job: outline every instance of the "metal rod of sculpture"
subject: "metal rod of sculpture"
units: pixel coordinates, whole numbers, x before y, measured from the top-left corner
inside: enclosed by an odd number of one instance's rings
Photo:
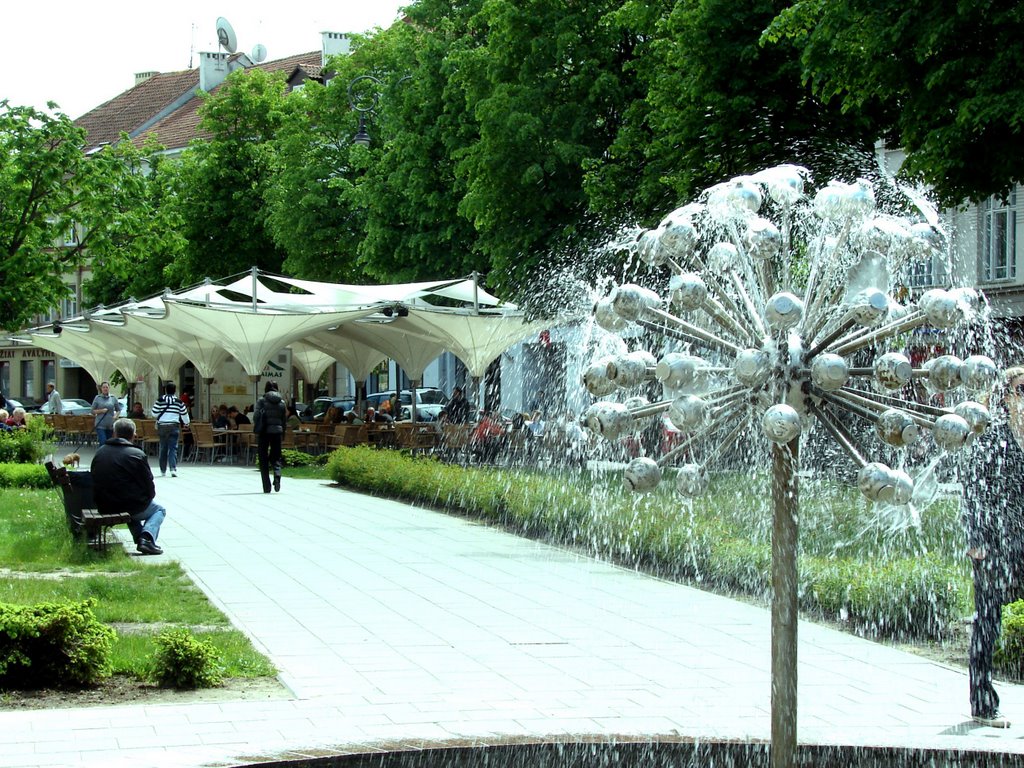
[[[947,409],[888,396],[916,379],[924,379],[932,392],[982,393],[991,388],[999,372],[988,357],[943,355],[915,370],[902,352],[878,354],[870,367],[853,367],[846,356],[865,353],[916,328],[952,329],[978,309],[979,297],[971,289],[932,289],[904,307],[890,297],[892,273],[918,259],[935,257],[941,239],[933,227],[877,213],[871,184],[830,182],[811,199],[803,193],[806,170],[782,166],[710,188],[698,203],[682,207],[637,238],[636,251],[642,263],[669,273],[667,300],[650,288],[635,284],[620,285],[594,305],[595,324],[611,334],[638,327],[687,346],[686,352],[668,351],[659,359],[642,350],[597,359],[584,371],[583,385],[597,400],[583,417],[588,428],[611,441],[642,428],[644,419],[666,417],[688,438],[658,459],[639,457],[628,464],[623,481],[634,492],[652,491],[661,481],[664,469],[712,444],[703,462],[690,461],[676,468],[675,487],[684,497],[698,497],[709,485],[709,464],[735,446],[751,420],[758,421],[770,448],[772,485],[771,768],[794,767],[797,746],[798,480],[800,436],[817,422],[858,467],[857,487],[873,503],[912,505],[914,482],[906,472],[870,460],[842,419],[867,419],[883,444],[898,449],[911,445],[926,428],[941,451],[957,451],[988,426],[988,410],[968,398]],[[655,403],[627,395],[630,390],[655,380],[664,385],[665,399]],[[801,287],[793,284],[797,252],[808,254],[807,278]],[[781,229],[759,213],[766,201],[782,223]]]

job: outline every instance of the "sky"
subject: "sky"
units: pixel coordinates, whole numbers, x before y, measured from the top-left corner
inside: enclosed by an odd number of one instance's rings
[[[219,16],[227,19],[236,33],[238,51],[249,53],[258,42],[267,47],[267,61],[320,49],[320,32],[364,32],[376,27],[388,27],[398,16],[398,9],[412,0],[295,0],[272,2],[265,0],[173,0],[167,3],[114,0],[101,0],[92,3],[69,0],[16,0],[5,3],[0,16],[0,100],[45,109],[47,101],[55,101],[62,112],[76,118],[133,86],[135,73],[151,71],[171,72],[198,66],[198,51],[217,51],[216,23]]]

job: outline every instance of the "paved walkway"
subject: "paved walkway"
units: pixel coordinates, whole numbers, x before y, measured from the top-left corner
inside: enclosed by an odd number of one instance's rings
[[[247,467],[185,465],[178,478],[157,478],[159,500],[170,510],[160,542],[222,610],[272,659],[292,696],[281,699],[0,713],[0,766],[199,766],[232,764],[318,749],[330,753],[382,742],[492,738],[512,735],[672,734],[702,738],[768,739],[770,731],[770,617],[766,610],[625,570],[459,518],[333,488],[323,482],[287,480],[281,494],[263,495],[257,473]],[[813,624],[800,623],[799,736],[801,742],[989,749],[1024,754],[1024,687],[1000,685],[1004,711],[1020,722],[1007,731],[971,727],[965,673]]]

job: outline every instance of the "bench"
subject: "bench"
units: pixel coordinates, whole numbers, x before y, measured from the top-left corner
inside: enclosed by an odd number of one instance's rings
[[[92,490],[91,474],[88,470],[69,473],[66,467],[57,467],[49,460],[45,465],[53,483],[62,490],[65,513],[69,529],[76,539],[86,538],[89,547],[105,551],[107,542],[106,530],[114,525],[128,524],[131,519],[129,513],[102,514],[95,507]]]

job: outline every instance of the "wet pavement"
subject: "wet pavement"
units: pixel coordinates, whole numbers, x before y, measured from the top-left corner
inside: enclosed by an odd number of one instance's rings
[[[641,737],[766,740],[770,733],[770,616],[766,609],[637,573],[454,516],[337,489],[322,481],[285,479],[282,493],[266,495],[252,466],[184,464],[177,478],[157,478],[158,499],[169,511],[160,539],[166,558],[176,558],[216,605],[271,658],[291,696],[281,699],[0,712],[0,766],[228,766],[308,754],[341,754],[380,745],[462,741],[476,743],[518,737],[583,737],[595,734]],[[973,726],[969,718],[966,672],[811,623],[800,622],[798,738],[801,743],[982,749],[1024,755],[1024,686],[998,685],[1005,713],[1017,723],[1005,730]]]

